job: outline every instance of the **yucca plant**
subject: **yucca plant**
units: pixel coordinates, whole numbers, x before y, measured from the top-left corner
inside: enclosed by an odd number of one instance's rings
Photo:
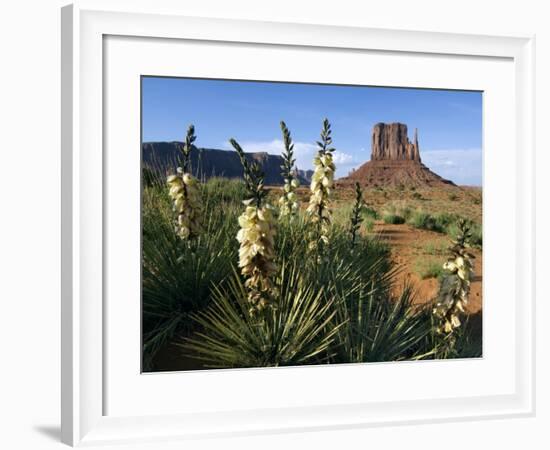
[[[474,255],[469,251],[471,234],[467,221],[462,219],[457,222],[458,234],[449,249],[450,256],[443,266],[445,272],[442,278],[438,295],[433,311],[436,322],[435,331],[440,338],[440,354],[445,357],[452,352],[456,342],[456,330],[462,325],[461,317],[465,312],[470,290],[471,278],[473,274],[473,263]]]
[[[335,314],[332,301],[325,301],[322,291],[304,283],[299,267],[286,261],[282,266],[276,281],[279,293],[277,308],[269,308],[262,316],[262,321],[249,315],[248,289],[237,273],[231,280],[228,287],[215,289],[213,304],[206,310],[192,316],[201,329],[191,337],[186,339],[182,345],[182,351],[203,362],[206,367],[219,368],[244,367],[269,367],[311,364],[327,361],[330,356],[329,349],[341,325],[334,324]]]
[[[283,187],[283,193],[279,200],[280,213],[280,217],[293,216],[297,214],[299,206],[297,197],[295,190],[299,185],[299,183],[294,168],[295,161],[294,154],[294,144],[292,143],[291,134],[284,121],[281,121],[280,125],[283,135],[284,151],[282,155],[283,161],[283,165],[281,166],[282,172],[281,174],[284,182]]]
[[[169,195],[173,202],[173,209],[175,216],[175,233],[183,240],[189,240],[193,239],[200,234],[201,230],[200,215],[201,217],[201,205],[199,199],[200,195],[197,184],[197,181],[190,172],[190,154],[194,147],[193,143],[196,139],[194,125],[189,125],[184,145],[180,149],[180,158],[176,173],[167,177],[167,183],[169,190]]]
[[[317,141],[318,151],[313,161],[314,169],[310,187],[311,193],[307,210],[312,226],[312,231],[310,232],[309,247],[310,252],[316,253],[318,262],[322,260],[324,248],[328,243],[328,238],[331,222],[331,212],[329,202],[333,187],[334,175],[336,169],[333,160],[333,153],[336,149],[332,147],[331,127],[328,119],[324,119],[321,134],[321,140]]]
[[[157,351],[177,334],[186,334],[189,330],[189,313],[202,309],[209,304],[212,286],[221,283],[231,272],[231,264],[237,257],[237,248],[232,243],[237,230],[237,219],[239,211],[234,205],[226,205],[223,211],[213,210],[203,216],[204,232],[194,240],[192,245],[180,238],[173,230],[170,200],[164,188],[158,186],[145,189],[143,193],[142,240],[142,291],[143,337],[143,358],[145,370],[151,369],[153,359]],[[208,198],[216,194],[209,192],[203,195],[203,203],[209,203]]]
[[[264,187],[264,175],[257,163],[249,164],[241,147],[233,138],[230,142],[237,152],[243,166],[245,182],[249,197],[243,201],[246,207],[244,212],[240,215],[238,220],[240,228],[236,238],[240,245],[239,250],[239,266],[242,275],[246,278],[245,285],[248,289],[249,315],[261,314],[266,308],[275,306],[276,294],[273,284],[273,277],[276,272],[274,241],[276,233],[275,221],[273,208],[266,200],[267,193]]]

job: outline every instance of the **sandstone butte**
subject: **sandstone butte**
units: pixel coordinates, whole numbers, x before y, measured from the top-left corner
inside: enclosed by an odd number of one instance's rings
[[[371,159],[345,177],[338,180],[338,184],[344,185],[357,182],[366,187],[386,187],[391,186],[396,187],[400,186],[407,187],[451,187],[456,185],[451,181],[444,179],[427,168],[421,161],[417,130],[415,130],[414,142],[409,141],[407,125],[400,123],[378,123],[373,126],[371,145]]]

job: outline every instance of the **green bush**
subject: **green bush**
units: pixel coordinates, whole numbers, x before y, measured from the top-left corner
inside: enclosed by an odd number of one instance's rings
[[[407,221],[409,224],[416,228],[423,229],[440,233],[444,233],[452,237],[457,235],[458,231],[457,224],[462,217],[456,214],[443,213],[435,215],[432,215],[422,211],[418,210],[410,215]],[[477,247],[482,247],[482,229],[481,225],[467,219],[466,222],[470,228],[472,233],[471,244]]]
[[[416,261],[415,265],[415,269],[421,279],[440,278],[444,272],[442,266],[443,262],[441,261],[424,258]]]
[[[422,229],[444,233],[445,227],[441,221],[427,213],[420,211],[416,211],[412,213],[408,221],[409,224],[416,228]]]
[[[386,213],[383,217],[383,221],[387,224],[404,224],[405,222],[405,218],[396,214]]]

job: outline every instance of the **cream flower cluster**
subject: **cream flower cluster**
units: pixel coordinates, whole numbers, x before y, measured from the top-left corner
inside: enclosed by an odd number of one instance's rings
[[[177,174],[168,176],[167,181],[169,191],[169,195],[173,203],[173,209],[176,215],[175,233],[183,240],[191,239],[201,233],[201,225],[199,220],[200,208],[200,196],[197,184],[197,180],[189,173],[183,173],[183,169],[177,168]]]
[[[333,186],[335,169],[332,155],[329,151],[325,153],[317,155],[314,159],[314,172],[310,186],[311,194],[307,211],[312,222],[318,225],[318,232],[309,245],[309,250],[314,250],[318,248],[320,242],[324,243],[328,243],[328,234],[331,217],[330,211],[328,207],[328,203]]]
[[[276,233],[274,215],[270,204],[262,207],[252,206],[247,206],[245,211],[238,219],[240,229],[237,235],[237,239],[240,244],[239,255],[239,265],[242,275],[246,277],[245,285],[250,289],[248,299],[251,304],[250,313],[253,314],[263,310],[272,303],[273,293],[274,288],[272,278],[278,268],[274,263],[274,239]]]
[[[470,282],[473,271],[473,264],[468,253],[462,248],[457,248],[455,258],[444,263],[443,267],[450,277],[448,278],[450,286],[446,295],[437,302],[433,312],[436,317],[440,319],[440,324],[436,330],[440,333],[449,334],[461,325],[460,314],[464,313],[468,300],[470,288]]]
[[[296,214],[299,208],[298,198],[294,190],[299,187],[299,183],[297,179],[293,178],[290,182],[287,178],[283,187],[283,194],[279,200],[280,214],[282,217],[287,216],[291,216]]]

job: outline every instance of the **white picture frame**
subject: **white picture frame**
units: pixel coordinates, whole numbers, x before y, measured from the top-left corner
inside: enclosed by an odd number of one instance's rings
[[[124,11],[97,9],[85,2],[62,8],[62,378],[62,440],[69,445],[152,441],[207,436],[226,436],[274,432],[344,428],[533,415],[535,406],[534,345],[534,38],[530,36],[490,36],[246,21],[225,19],[205,19],[176,15],[160,15],[128,10]],[[298,406],[235,409],[229,403],[215,411],[187,411],[183,413],[160,414],[152,409],[150,415],[110,414],[105,405],[110,394],[107,389],[109,379],[105,361],[110,350],[105,335],[107,329],[105,295],[105,256],[108,244],[104,238],[105,221],[104,210],[110,192],[105,187],[105,103],[105,41],[110,36],[216,43],[250,44],[360,52],[365,50],[388,53],[504,59],[513,64],[515,142],[512,149],[523,154],[511,166],[515,172],[513,225],[516,263],[513,274],[515,290],[507,294],[514,306],[514,331],[513,386],[506,394],[448,398],[394,399],[367,405],[356,403],[303,404]],[[220,371],[217,376],[229,376]]]

